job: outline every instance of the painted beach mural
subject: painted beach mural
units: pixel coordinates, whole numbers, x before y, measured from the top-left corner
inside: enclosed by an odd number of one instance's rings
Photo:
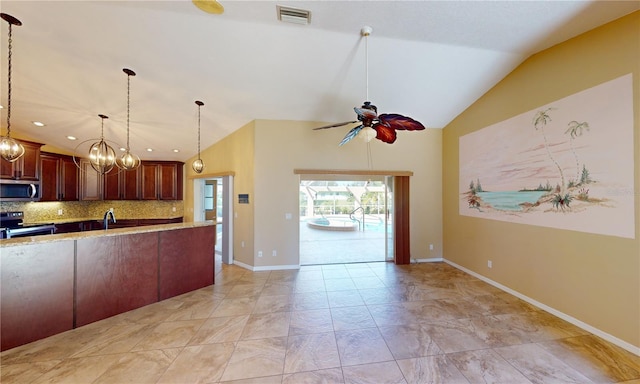
[[[459,143],[460,176],[459,183],[459,211],[462,215],[629,238],[635,238],[634,175],[634,143],[632,75],[628,74],[461,137]]]

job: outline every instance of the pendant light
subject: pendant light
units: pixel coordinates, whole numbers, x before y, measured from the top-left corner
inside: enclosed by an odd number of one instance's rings
[[[105,115],[100,114],[98,115],[101,119],[101,134],[100,141],[92,144],[89,150],[89,160],[92,168],[101,174],[106,174],[113,168],[116,162],[116,155],[114,150],[104,139],[104,120],[109,118]]]
[[[17,141],[11,138],[11,125],[10,121],[11,115],[11,89],[12,55],[12,25],[20,26],[22,25],[21,21],[10,15],[4,13],[0,13],[0,17],[7,22],[9,26],[8,33],[8,77],[7,88],[8,92],[7,103],[7,136],[0,136],[0,156],[4,159],[10,162],[14,162],[24,155],[24,147]]]
[[[116,159],[116,164],[119,168],[127,171],[131,170],[135,170],[140,164],[140,158],[136,155],[130,152],[130,139],[129,141],[130,131],[130,77],[136,75],[136,73],[130,69],[124,68],[123,72],[127,74],[127,140],[125,153],[120,157]]]
[[[201,101],[195,101],[195,104],[198,105],[198,158],[192,163],[192,167],[194,171],[198,174],[202,172],[204,168],[204,164],[201,158],[200,157],[200,108],[205,104]]]

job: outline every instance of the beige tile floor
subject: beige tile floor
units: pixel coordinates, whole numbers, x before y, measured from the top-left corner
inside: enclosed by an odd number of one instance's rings
[[[640,383],[640,358],[530,305],[444,263],[417,264],[402,266],[382,262],[301,267],[299,271],[252,272],[235,266],[217,265],[216,284],[196,291],[1,353],[1,383],[10,383],[377,383]]]

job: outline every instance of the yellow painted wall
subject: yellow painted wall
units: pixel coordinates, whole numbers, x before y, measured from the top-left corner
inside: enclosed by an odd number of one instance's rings
[[[323,123],[292,121],[256,120],[200,153],[206,167],[202,175],[224,172],[234,172],[234,210],[239,214],[234,223],[234,255],[237,260],[252,267],[290,267],[299,265],[299,175],[294,174],[294,169],[333,169],[368,170],[366,143],[357,139],[340,148],[338,144],[349,128],[320,131],[311,130]],[[429,129],[420,132],[400,132],[396,144],[390,145],[377,141],[371,143],[374,170],[411,171],[415,174],[411,179],[411,256],[418,259],[442,257],[442,182],[442,130]],[[186,178],[184,200],[185,221],[193,221],[193,181],[188,179],[196,174],[189,168],[193,158],[185,162]],[[250,205],[237,204],[237,195],[241,193],[250,193]],[[258,250],[264,252],[262,259],[257,257]],[[434,244],[433,252],[428,249],[429,243]],[[291,213],[291,219],[285,219],[287,213]],[[271,256],[274,249],[277,256]],[[239,244],[245,242],[244,248]]]
[[[234,219],[233,231],[234,235],[233,247],[235,260],[248,265],[254,265],[253,252],[254,204],[238,204],[237,194],[250,194],[250,202],[253,198],[254,193],[254,123],[252,122],[235,131],[231,134],[210,147],[201,152],[201,158],[205,164],[205,168],[200,176],[204,177],[208,174],[234,173],[234,212],[238,215]],[[184,205],[185,221],[193,221],[193,210],[194,182],[192,178],[197,175],[190,166],[195,158],[188,159],[185,165],[185,176]],[[244,247],[240,246],[244,240]]]
[[[443,134],[444,258],[523,294],[539,302],[609,334],[625,343],[640,348],[640,69],[640,11],[627,16],[532,56],[446,127]],[[458,184],[459,155],[458,143],[461,136],[618,77],[633,72],[634,114],[635,211],[627,214],[635,216],[635,239],[629,239],[460,216],[458,212],[459,193]],[[487,260],[493,260],[493,269],[487,267]]]
[[[293,173],[295,169],[323,169],[411,171],[415,174],[410,179],[411,195],[410,237],[412,257],[418,259],[442,257],[441,164],[441,143],[442,131],[437,129],[414,132],[399,132],[397,141],[391,145],[375,140],[371,141],[372,167],[367,164],[367,146],[359,137],[339,148],[338,144],[348,131],[348,127],[317,131],[311,129],[324,124],[311,122],[257,120],[255,124],[255,252],[262,250],[264,257],[255,259],[255,266],[279,265],[284,266],[299,265],[299,190],[300,176]],[[287,213],[293,214],[291,221],[284,218]],[[434,244],[434,250],[429,252],[428,243]],[[271,255],[274,249],[277,254],[276,258]]]

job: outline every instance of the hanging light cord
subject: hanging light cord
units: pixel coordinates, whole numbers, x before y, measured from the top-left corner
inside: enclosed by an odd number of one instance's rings
[[[126,146],[127,152],[130,150],[130,141],[129,139],[130,135],[129,133],[130,115],[130,74],[127,74],[127,148]]]
[[[368,52],[368,38],[369,34],[365,34],[365,55],[366,61],[365,65],[366,85],[366,101],[369,101],[369,73]]]
[[[202,105],[198,104],[198,159],[200,159],[200,110],[201,106]]]
[[[12,24],[13,23],[9,22],[8,39],[8,77],[7,86],[8,90],[7,111],[7,137],[11,138],[10,137],[11,133],[10,119],[11,113],[11,96],[12,84],[11,80],[12,66]]]
[[[365,33],[365,68],[366,84],[366,101],[369,101],[369,73],[368,50],[368,41],[369,33]],[[373,170],[373,165],[371,149],[371,144],[369,140],[367,143],[367,163],[370,170]]]

